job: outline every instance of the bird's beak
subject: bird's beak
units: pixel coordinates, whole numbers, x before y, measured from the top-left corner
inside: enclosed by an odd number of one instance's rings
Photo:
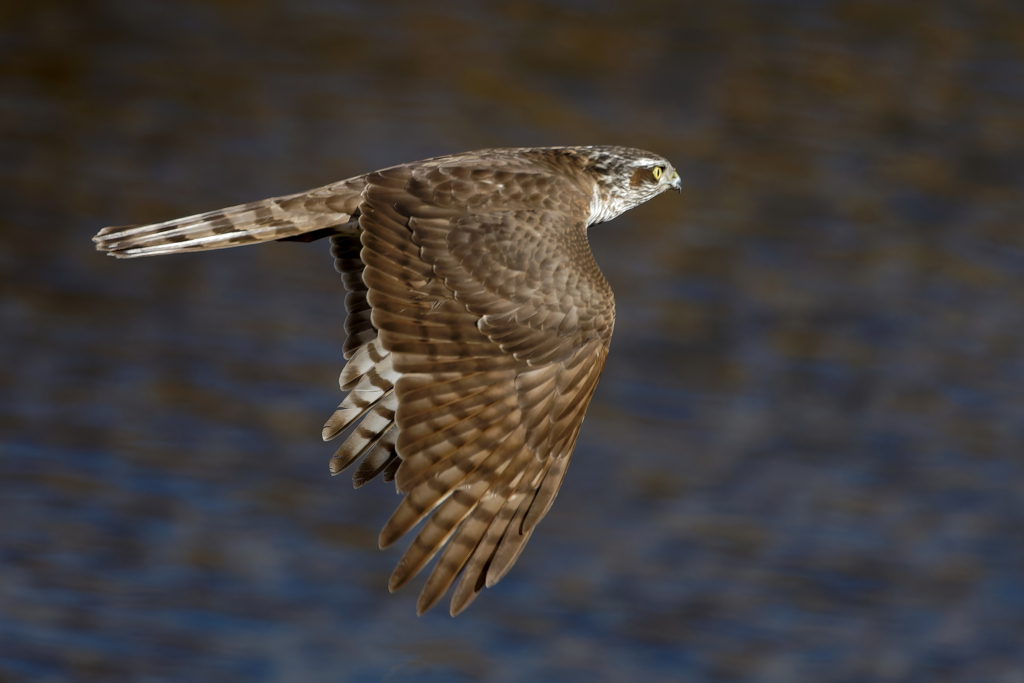
[[[670,186],[676,190],[678,194],[682,192],[682,186],[681,179],[677,171],[673,171],[672,180],[671,178]]]

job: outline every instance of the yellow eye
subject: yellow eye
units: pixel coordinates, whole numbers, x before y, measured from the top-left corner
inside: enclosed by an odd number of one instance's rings
[[[663,172],[663,167],[657,166],[652,169],[652,174],[655,180],[659,180]]]

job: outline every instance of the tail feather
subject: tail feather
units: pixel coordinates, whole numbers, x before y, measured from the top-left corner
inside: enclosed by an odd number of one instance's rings
[[[93,239],[98,249],[118,258],[127,258],[223,248],[274,240],[293,239],[301,235],[330,228],[338,232],[359,232],[353,216],[357,209],[363,184],[360,177],[303,193],[267,199],[148,225],[115,226],[102,229]]]

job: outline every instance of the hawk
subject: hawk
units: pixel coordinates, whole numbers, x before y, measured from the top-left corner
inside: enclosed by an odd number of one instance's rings
[[[104,228],[93,238],[98,249],[119,258],[208,250],[275,240],[309,241],[326,237],[347,292],[342,392],[349,392],[323,428],[323,439],[330,440],[355,425],[329,463],[335,475],[362,457],[353,477],[356,488],[380,474],[405,495],[379,536],[380,548],[389,546],[429,516],[390,576],[389,590],[398,590],[442,550],[417,602],[417,613],[428,611],[459,578],[449,609],[453,617],[466,608],[484,587],[494,585],[508,572],[558,493],[585,414],[607,357],[615,315],[613,294],[588,248],[587,230],[671,189],[681,191],[681,177],[665,158],[645,151],[617,146],[487,149],[398,165],[297,194],[268,199],[155,224]]]

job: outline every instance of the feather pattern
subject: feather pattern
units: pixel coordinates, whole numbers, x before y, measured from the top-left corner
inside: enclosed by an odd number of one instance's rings
[[[681,184],[670,164],[656,155],[619,146],[488,150],[448,156],[392,167],[313,190],[150,225],[106,228],[94,238],[99,249],[121,258],[213,249],[272,240],[310,240],[330,236],[331,252],[346,291],[345,364],[338,381],[346,396],[322,429],[325,441],[348,432],[329,465],[335,475],[362,458],[352,477],[356,488],[381,475],[405,496],[379,535],[380,547],[387,547],[422,524],[391,575],[388,588],[396,591],[439,554],[416,606],[421,614],[437,603],[457,580],[449,611],[455,616],[509,571],[558,494],[586,411],[604,366],[614,322],[614,297],[588,249],[587,228]]]

